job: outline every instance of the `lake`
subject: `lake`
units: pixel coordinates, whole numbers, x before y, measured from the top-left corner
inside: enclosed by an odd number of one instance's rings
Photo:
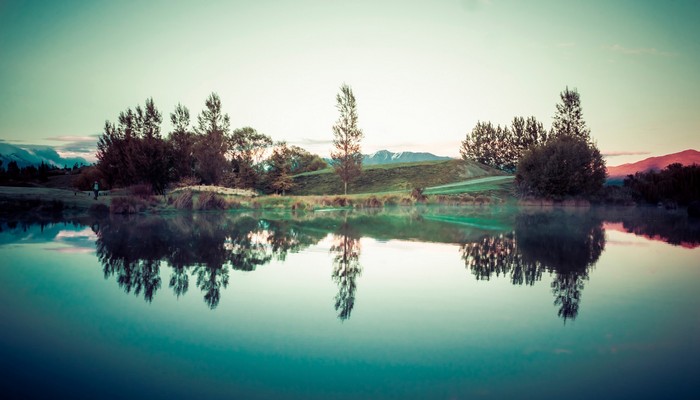
[[[0,228],[0,363],[4,398],[436,399],[504,398],[573,399],[606,398],[696,398],[700,383],[700,223],[678,212],[638,208],[574,210],[500,207],[432,208],[366,212],[328,211],[304,213],[206,213],[181,215],[1,221]]]

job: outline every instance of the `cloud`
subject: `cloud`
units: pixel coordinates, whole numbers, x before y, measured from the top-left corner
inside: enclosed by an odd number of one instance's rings
[[[322,139],[303,138],[295,141],[291,141],[288,143],[301,146],[307,145],[311,146],[322,145],[332,145],[333,141],[332,140]]]
[[[50,147],[55,149],[61,156],[66,158],[70,157],[72,158],[81,157],[91,162],[95,161],[96,146],[99,134],[93,134],[95,135],[81,136],[75,136],[69,135],[49,137],[44,139],[48,141],[53,141],[61,143]]]
[[[675,53],[667,52],[659,50],[655,48],[630,48],[622,46],[618,44],[603,46],[607,50],[627,55],[640,56],[648,55],[653,56],[673,56],[678,55]]]
[[[625,156],[638,155],[647,155],[652,153],[648,151],[609,151],[607,152],[601,152],[602,156],[607,157]]]

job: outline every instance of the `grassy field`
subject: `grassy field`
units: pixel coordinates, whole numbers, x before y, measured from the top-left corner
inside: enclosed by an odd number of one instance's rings
[[[474,162],[467,162],[460,160],[380,165],[369,166],[365,168],[359,178],[348,185],[348,194],[377,193],[385,193],[409,191],[415,187],[430,188],[461,182],[458,186],[452,187],[452,193],[463,193],[458,191],[460,186],[466,181],[476,178],[495,176],[503,176],[502,172]],[[343,193],[343,186],[341,181],[331,168],[325,170],[293,176],[296,186],[290,193],[294,195],[337,195]],[[431,194],[438,194],[437,191]]]

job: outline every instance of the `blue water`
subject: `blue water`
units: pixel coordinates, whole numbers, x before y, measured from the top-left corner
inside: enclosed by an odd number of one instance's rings
[[[700,384],[700,302],[697,289],[700,279],[700,225],[684,216],[653,211],[521,211],[493,209],[426,210],[373,213],[227,214],[99,219],[87,218],[40,224],[35,221],[3,221],[0,225],[0,377],[4,398],[109,398],[376,399],[557,398],[694,398]]]

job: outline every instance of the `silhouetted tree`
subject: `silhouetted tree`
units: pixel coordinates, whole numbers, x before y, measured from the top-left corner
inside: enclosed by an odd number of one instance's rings
[[[358,119],[356,101],[351,88],[347,84],[342,84],[340,92],[336,97],[336,107],[340,113],[340,117],[333,126],[334,138],[333,143],[335,150],[331,152],[332,163],[336,173],[339,175],[344,185],[344,193],[347,194],[347,189],[348,183],[358,177],[362,170],[362,156],[360,146],[360,142],[363,137],[363,132],[357,126]]]
[[[172,150],[174,173],[174,179],[179,179],[194,176],[195,168],[194,148],[195,142],[195,136],[190,125],[190,114],[188,109],[183,105],[178,103],[173,113],[170,114],[170,118],[173,128],[169,138],[169,143]]]
[[[686,166],[676,163],[670,165],[658,172],[653,170],[646,172],[638,172],[634,175],[629,175],[624,181],[624,185],[632,190],[636,197],[646,202],[655,204],[661,201],[668,202],[673,202],[683,205],[688,205],[690,202],[700,200],[700,166],[696,164]]]
[[[555,138],[563,136],[569,136],[579,138],[590,143],[590,129],[587,127],[583,118],[580,96],[576,89],[570,90],[567,86],[564,91],[560,93],[561,103],[556,104],[556,111],[552,125],[551,132],[551,137]]]
[[[560,95],[562,103],[557,104],[552,130],[548,142],[536,146],[524,153],[517,166],[516,185],[521,195],[559,199],[569,196],[589,196],[599,191],[605,182],[607,172],[604,161],[597,147],[590,137],[590,131],[583,120],[579,94],[566,88]]]
[[[515,182],[521,195],[558,199],[562,199],[569,196],[590,196],[601,189],[606,179],[606,170],[604,160],[596,147],[580,138],[569,136],[561,136],[550,140],[544,145],[540,145],[526,152],[519,162]]]
[[[228,168],[228,163],[225,156],[228,150],[228,142],[227,137],[230,127],[230,119],[228,115],[222,112],[220,98],[216,93],[212,93],[207,99],[205,103],[205,109],[198,115],[198,125],[195,129],[197,136],[194,148],[195,172],[204,184],[217,184],[221,183],[224,174]]]

